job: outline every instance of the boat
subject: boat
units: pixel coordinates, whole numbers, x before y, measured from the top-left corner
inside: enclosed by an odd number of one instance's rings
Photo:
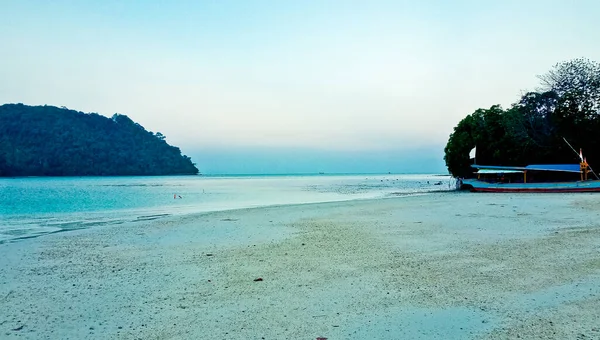
[[[570,192],[600,192],[600,180],[593,180],[588,178],[588,174],[592,172],[586,160],[583,158],[580,164],[546,164],[530,165],[523,167],[476,165],[475,164],[470,166],[476,170],[476,178],[464,179],[459,180],[459,188],[470,190],[476,192],[559,192],[563,193]]]

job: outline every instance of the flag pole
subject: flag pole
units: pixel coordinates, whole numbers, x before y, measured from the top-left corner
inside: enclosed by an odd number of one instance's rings
[[[581,149],[579,153],[577,153],[577,152],[565,138],[563,136],[563,139],[568,146],[578,155],[582,162],[584,161],[582,157],[582,154]],[[588,168],[589,168],[591,173],[594,174],[595,177],[600,180],[600,179],[597,174],[593,171],[592,167],[588,164]]]

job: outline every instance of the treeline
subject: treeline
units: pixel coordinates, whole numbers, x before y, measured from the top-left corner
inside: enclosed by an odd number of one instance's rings
[[[182,155],[180,149],[169,145],[162,134],[149,132],[125,115],[116,114],[109,118],[94,113],[88,114],[72,110],[50,106],[28,106],[21,104],[5,104],[0,107],[0,176],[92,176],[115,175],[155,175],[198,174],[198,170],[189,157]]]
[[[445,159],[449,172],[455,177],[469,177],[472,173],[469,151],[476,147],[476,163],[483,165],[523,166],[530,164],[550,164],[579,163],[579,158],[564,140],[566,139],[577,151],[581,148],[590,166],[600,165],[600,63],[586,59],[575,59],[555,65],[547,74],[539,76],[540,86],[538,90],[524,94],[517,103],[512,104],[510,108],[504,109],[497,105],[487,109],[479,109],[459,122],[451,135],[445,148]]]

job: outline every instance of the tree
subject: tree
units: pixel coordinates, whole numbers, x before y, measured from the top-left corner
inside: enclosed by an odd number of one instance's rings
[[[479,109],[459,122],[450,136],[445,152],[445,160],[451,174],[460,177],[472,175],[468,157],[469,150],[477,145],[477,160],[478,164],[519,166],[535,163],[567,163],[579,160],[564,140],[565,138],[573,145],[586,151],[589,163],[600,162],[600,96],[600,64],[586,59],[574,59],[557,65],[547,73],[539,77],[541,81],[540,92],[528,92],[508,110],[503,110],[498,106],[493,106],[489,109]]]
[[[471,172],[469,154],[470,150],[477,146],[477,153],[476,158],[484,163],[496,155],[490,155],[489,151],[494,150],[500,139],[504,137],[505,131],[500,123],[503,110],[498,104],[488,109],[479,109],[459,122],[450,136],[449,140],[445,148],[445,162],[451,174],[460,177],[467,177]]]
[[[522,96],[520,101],[513,106],[523,118],[522,122],[526,133],[532,143],[539,147],[550,147],[550,137],[555,133],[555,125],[553,121],[555,111],[559,104],[559,97],[557,93],[553,91],[542,92],[544,93],[530,92]]]
[[[544,91],[553,91],[569,105],[575,105],[579,111],[583,111],[589,114],[600,114],[600,63],[584,58],[580,58],[556,64],[553,69],[542,75],[537,76],[541,82],[541,89]]]

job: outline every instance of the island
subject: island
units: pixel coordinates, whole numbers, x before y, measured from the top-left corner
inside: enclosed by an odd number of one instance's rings
[[[30,106],[22,104],[5,104],[0,107],[0,177],[29,176],[124,176],[177,175],[196,175],[200,172],[190,158],[182,154],[180,149],[167,143],[163,134],[150,132],[124,114],[115,114],[110,118],[94,113],[85,113],[73,110],[51,106]]]

